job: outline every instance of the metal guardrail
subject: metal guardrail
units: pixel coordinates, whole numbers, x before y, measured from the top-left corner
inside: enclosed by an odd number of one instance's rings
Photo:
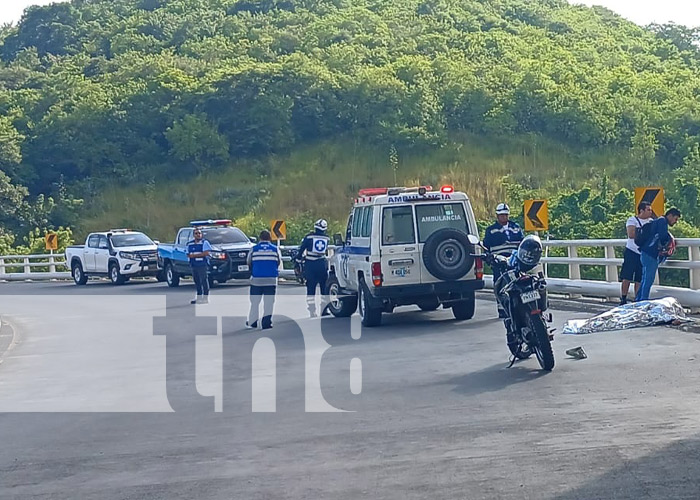
[[[57,269],[66,269],[65,258],[65,254],[41,254],[39,255],[14,255],[0,256],[0,280],[13,281],[36,280],[65,279],[72,277],[69,271],[57,271]]]
[[[583,240],[544,240],[545,254],[542,260],[543,270],[548,279],[549,288],[552,292],[566,294],[573,298],[584,296],[615,299],[619,298],[618,268],[624,260],[615,256],[615,249],[625,246],[627,239],[585,239]],[[34,280],[67,279],[71,277],[65,266],[65,258],[63,254],[43,254],[41,255],[18,255],[0,256],[0,280],[13,281]],[[683,305],[694,308],[700,308],[700,238],[682,238],[676,240],[677,248],[688,248],[688,260],[667,260],[660,268],[683,269],[689,272],[689,288],[658,286],[658,273],[651,297],[668,296],[675,296]],[[605,280],[581,280],[581,266],[601,266],[605,268]],[[568,266],[568,278],[553,278],[548,276],[548,265],[559,264]],[[578,257],[580,248],[604,248],[604,257]],[[288,252],[298,249],[298,246],[279,246],[283,253],[283,262],[291,262]],[[567,248],[567,256],[548,256],[551,248]],[[285,278],[294,278],[293,269],[284,269],[280,275]],[[487,287],[493,286],[488,275],[486,281]]]

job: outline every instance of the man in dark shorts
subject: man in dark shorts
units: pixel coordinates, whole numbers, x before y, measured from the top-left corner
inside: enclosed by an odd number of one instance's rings
[[[635,282],[635,297],[639,290],[642,279],[642,267],[639,247],[635,244],[634,240],[637,228],[653,220],[652,217],[653,213],[650,202],[645,201],[641,201],[638,206],[637,215],[629,218],[626,223],[627,240],[622,267],[620,272],[621,286],[621,294],[620,305],[627,304],[627,297],[631,282]]]

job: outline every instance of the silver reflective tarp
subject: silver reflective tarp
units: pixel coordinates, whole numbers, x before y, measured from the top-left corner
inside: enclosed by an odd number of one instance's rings
[[[681,304],[673,297],[664,298],[623,305],[588,319],[572,320],[567,321],[563,328],[563,334],[584,334],[666,324],[674,322],[688,322],[693,320],[687,317]]]

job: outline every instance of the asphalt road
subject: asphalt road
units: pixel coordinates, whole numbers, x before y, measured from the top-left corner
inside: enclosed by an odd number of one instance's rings
[[[190,307],[191,285],[172,291],[160,284],[130,284],[117,288],[101,282],[82,287],[62,283],[0,284],[0,314],[6,324],[0,330],[0,412],[0,499],[24,499],[374,499],[588,499],[697,498],[700,484],[700,407],[697,335],[663,327],[581,336],[556,336],[554,372],[543,373],[533,358],[509,368],[504,336],[493,302],[479,300],[475,319],[457,323],[449,311],[422,312],[411,308],[387,317],[382,328],[361,329],[356,319],[307,319],[300,287],[282,287],[274,329],[253,351],[253,344],[263,333],[242,329],[246,306],[245,287],[225,286],[214,290],[210,305]],[[554,311],[554,326],[560,330],[565,319],[587,317],[587,313]],[[566,357],[565,350],[582,344],[590,358],[578,361]]]

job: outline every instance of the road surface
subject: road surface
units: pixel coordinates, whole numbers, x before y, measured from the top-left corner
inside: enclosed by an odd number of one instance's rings
[[[700,490],[700,344],[696,335],[662,327],[580,336],[557,335],[554,345],[557,367],[547,375],[532,358],[509,369],[503,330],[492,301],[479,299],[475,319],[457,323],[449,311],[422,312],[411,308],[387,317],[381,328],[360,329],[356,319],[306,319],[301,287],[283,286],[278,301],[278,316],[268,338],[252,348],[262,332],[245,330],[246,288],[226,285],[213,290],[211,305],[191,306],[192,286],[171,289],[155,283],[132,283],[116,288],[102,282],[80,287],[65,283],[0,283],[0,314],[6,324],[0,332],[0,360],[0,498],[5,499],[393,499],[620,499],[697,498]],[[554,311],[554,325],[560,332],[564,320],[589,316],[584,312]],[[582,345],[589,359],[567,359],[564,350]]]

